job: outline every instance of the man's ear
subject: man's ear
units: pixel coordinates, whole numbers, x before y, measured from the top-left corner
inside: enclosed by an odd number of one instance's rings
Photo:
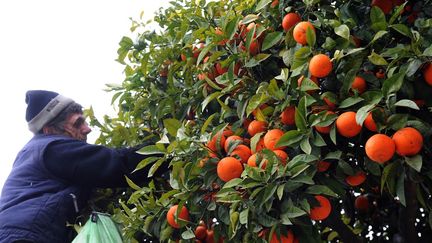
[[[55,129],[53,127],[49,126],[45,125],[47,126],[45,126],[42,128],[43,134],[55,134]]]

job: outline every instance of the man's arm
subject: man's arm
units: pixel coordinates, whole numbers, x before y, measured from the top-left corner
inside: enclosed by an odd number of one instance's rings
[[[145,156],[136,153],[134,149],[112,149],[102,146],[89,144],[78,140],[69,139],[54,142],[48,146],[44,154],[44,163],[47,169],[56,176],[74,184],[83,186],[100,187],[113,187],[126,186],[124,175],[129,176],[136,166]],[[145,167],[139,174],[147,174],[149,167]],[[149,180],[145,175],[139,180]]]

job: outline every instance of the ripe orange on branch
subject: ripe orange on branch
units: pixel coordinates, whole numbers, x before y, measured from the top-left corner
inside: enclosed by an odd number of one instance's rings
[[[358,93],[361,94],[365,91],[367,86],[366,83],[365,79],[359,76],[356,76],[351,86],[351,90],[357,90]]]
[[[362,128],[356,121],[356,113],[352,111],[348,111],[341,114],[336,120],[336,127],[338,132],[341,136],[349,138],[357,136],[360,132]]]
[[[263,132],[266,130],[267,125],[268,124],[264,121],[253,120],[248,126],[248,132],[250,136],[253,136],[258,133]]]
[[[345,178],[345,181],[351,186],[357,186],[362,184],[366,179],[366,175],[363,171],[359,171],[353,175],[350,175]]]
[[[432,86],[432,64],[430,63],[428,63],[424,69],[423,72],[423,76],[425,81],[431,86]]]
[[[241,162],[243,163],[247,163],[248,160],[251,155],[252,154],[250,149],[248,146],[241,144],[240,143],[230,154],[230,156],[234,157],[238,156],[239,157]]]
[[[273,233],[271,238],[270,243],[293,243],[295,238],[294,235],[291,230],[288,230],[288,231],[287,235],[280,234],[280,238],[278,240],[278,237],[276,233],[275,232]]]
[[[280,116],[280,117],[282,124],[287,125],[294,125],[295,123],[295,106],[287,106],[282,112]]]
[[[217,174],[220,179],[225,182],[227,182],[235,178],[240,178],[241,175],[243,171],[243,166],[241,162],[237,159],[234,157],[225,157],[218,162],[217,167]]]
[[[282,26],[285,31],[288,31],[294,26],[301,21],[301,16],[296,13],[289,13],[285,15],[282,21]]]
[[[396,153],[402,156],[411,156],[415,155],[421,151],[423,144],[423,137],[419,131],[414,128],[410,127],[406,127],[399,130],[394,134],[392,138],[395,144],[396,148]]]
[[[166,217],[168,224],[169,224],[174,228],[180,228],[180,225],[177,223],[179,222],[175,220],[175,214],[177,210],[178,206],[179,205],[173,205],[168,211]],[[184,206],[183,205],[179,213],[178,214],[177,218],[182,220],[189,221],[189,213],[186,207]]]
[[[296,24],[293,30],[293,37],[296,42],[302,45],[306,45],[307,43],[307,29],[311,29],[315,34],[315,28],[311,23],[307,21],[303,21]]]
[[[309,63],[309,71],[311,75],[319,78],[323,78],[327,76],[331,73],[333,66],[331,60],[327,55],[323,54],[318,54],[314,56],[313,56]]]
[[[368,139],[365,145],[365,151],[368,158],[375,162],[380,163],[380,164],[384,163],[392,158],[395,152],[395,147],[396,149],[395,143],[391,138],[386,135],[382,134],[375,134]]]
[[[284,133],[282,130],[278,129],[274,129],[267,131],[267,132],[264,136],[264,143],[265,147],[271,150],[279,149],[283,149],[286,147],[284,146],[280,147],[276,147],[277,142],[278,142],[283,135]]]
[[[330,215],[332,208],[330,201],[325,197],[320,195],[316,195],[315,198],[319,203],[319,206],[314,206],[316,207],[311,208],[310,213],[310,218],[313,220],[323,220],[327,218]]]

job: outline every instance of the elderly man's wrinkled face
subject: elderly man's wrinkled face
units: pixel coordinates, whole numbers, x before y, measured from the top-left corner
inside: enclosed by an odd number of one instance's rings
[[[86,141],[87,139],[87,135],[91,132],[91,128],[88,125],[83,114],[75,113],[69,116],[66,120],[64,127],[64,129],[67,135],[82,141]]]

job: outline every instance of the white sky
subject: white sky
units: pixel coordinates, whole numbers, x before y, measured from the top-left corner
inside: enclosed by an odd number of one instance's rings
[[[144,11],[144,19],[150,19],[155,11],[162,6],[168,6],[168,0],[77,0],[71,1],[49,0],[11,0],[9,1],[0,1],[0,98],[1,110],[0,127],[2,131],[0,139],[0,190],[9,172],[16,155],[23,145],[32,137],[25,120],[25,91],[32,89],[43,89],[55,91],[73,99],[86,108],[92,106],[97,116],[101,117],[105,114],[113,114],[113,108],[110,104],[112,94],[103,91],[106,83],[121,83],[124,77],[122,64],[116,63],[118,43],[123,36],[132,36],[129,29],[131,25],[130,17],[137,20],[141,12]],[[99,133],[95,130],[89,138],[89,142],[93,142]]]

